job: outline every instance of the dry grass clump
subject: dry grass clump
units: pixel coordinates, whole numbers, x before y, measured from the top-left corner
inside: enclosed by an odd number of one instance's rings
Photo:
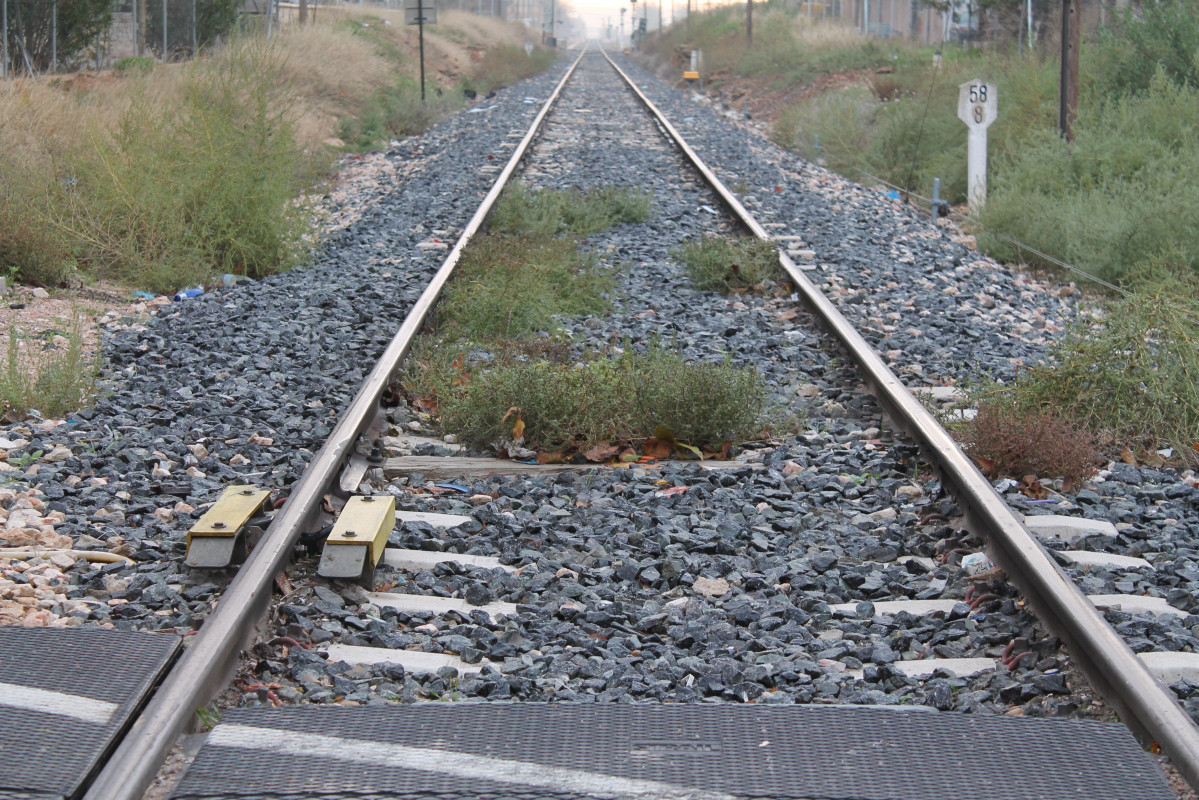
[[[357,115],[374,94],[394,82],[395,65],[379,53],[377,47],[365,37],[352,35],[346,27],[335,27],[331,21],[317,25],[285,27],[275,41],[283,54],[279,66],[279,79],[296,90],[295,105],[297,137],[304,146],[311,148],[333,137],[338,119]],[[336,53],[336,58],[311,57],[322,53]]]
[[[794,20],[792,27],[794,38],[803,48],[811,50],[822,50],[845,49],[860,47],[867,39],[859,29],[838,20],[808,17],[801,13]]]
[[[985,472],[993,476],[1022,477],[1031,473],[1043,478],[1060,477],[1077,487],[1096,473],[1102,455],[1093,434],[1052,413],[1023,411],[1012,402],[994,401],[981,406],[976,417],[967,426],[964,443],[968,452]]]
[[[1108,303],[1101,313],[1078,320],[1051,350],[1048,362],[1022,372],[1012,387],[991,386],[981,392],[980,419],[990,404],[995,404],[994,414],[1018,430],[1020,421],[1046,415],[1071,422],[1058,436],[1049,431],[1034,432],[1026,445],[1012,445],[1050,454],[1059,449],[1070,454],[1075,431],[1087,431],[1095,440],[1115,451],[1152,452],[1167,445],[1175,458],[1192,465],[1199,464],[1199,277],[1184,263],[1165,258],[1145,262],[1133,271],[1130,295]],[[990,459],[1002,449],[997,442],[978,451]],[[996,424],[995,440],[1003,426],[984,419],[973,426]],[[1057,459],[1063,462],[1081,458],[1080,454]]]

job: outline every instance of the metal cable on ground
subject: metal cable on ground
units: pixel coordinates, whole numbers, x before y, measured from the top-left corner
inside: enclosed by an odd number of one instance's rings
[[[1065,270],[1118,293],[1126,297],[1131,296],[1131,292],[1110,282],[1007,235],[993,230],[976,217],[966,214],[956,214],[958,220],[970,223],[1020,250],[1026,251]],[[861,175],[898,191],[909,197],[915,197],[931,207],[931,198],[925,197],[886,180],[859,167],[853,166]],[[906,203],[923,212],[925,208]]]

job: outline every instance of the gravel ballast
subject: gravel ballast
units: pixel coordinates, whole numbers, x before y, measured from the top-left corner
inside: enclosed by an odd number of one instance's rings
[[[789,298],[725,297],[690,289],[669,252],[685,239],[731,228],[713,196],[696,181],[676,178],[679,160],[622,92],[596,85],[568,89],[526,176],[529,183],[560,188],[628,183],[654,192],[654,218],[593,237],[587,244],[622,271],[615,314],[561,322],[579,347],[640,347],[660,336],[694,360],[730,358],[764,373],[776,406],[800,421],[796,436],[747,446],[741,467],[711,473],[686,463],[534,478],[486,478],[448,491],[413,476],[372,490],[394,492],[405,509],[470,515],[471,522],[444,532],[417,522],[396,529],[393,544],[495,556],[520,572],[440,566],[413,574],[381,568],[378,581],[392,591],[519,604],[515,616],[406,614],[372,604],[358,587],[315,584],[302,561],[295,590],[277,606],[270,644],[259,645],[257,677],[282,688],[246,693],[238,702],[383,702],[444,697],[622,702],[643,700],[908,704],[985,713],[1064,714],[1096,711],[1056,642],[1043,633],[1002,580],[973,581],[957,566],[908,561],[981,546],[958,530],[959,515],[908,444],[894,439],[852,370]],[[532,80],[395,147],[386,158],[403,165],[397,188],[381,187],[363,217],[329,239],[314,267],[178,303],[108,339],[106,391],[92,409],[55,426],[25,423],[6,430],[9,465],[29,457],[37,472],[10,471],[5,542],[116,550],[136,564],[0,562],[0,596],[28,611],[5,622],[187,629],[197,627],[229,576],[190,572],[181,565],[186,530],[224,486],[247,481],[282,490],[296,479],[452,242],[564,67]],[[1009,379],[1018,364],[1036,360],[1073,314],[1072,295],[989,262],[887,197],[800,161],[624,63],[720,175],[750,184],[747,205],[799,251],[812,250],[813,277],[915,387],[987,373]],[[1013,490],[1007,498],[1021,513],[1084,516],[1115,522],[1119,534],[1088,546],[1150,559],[1155,571],[1072,570],[1090,594],[1136,591],[1164,597],[1185,613],[1161,618],[1107,612],[1136,649],[1195,650],[1199,616],[1190,616],[1199,577],[1199,490],[1177,472],[1114,464],[1090,488],[1052,503],[1033,503]],[[325,661],[319,649],[332,642],[453,653],[482,671],[423,674]],[[971,677],[908,678],[894,663],[922,657],[1000,656],[1011,641],[1032,652],[1014,671],[994,670]],[[969,595],[995,595],[975,609],[963,602],[936,616],[877,613],[873,604],[899,598],[964,600]],[[1174,685],[1194,714],[1193,685]],[[414,421],[401,407],[393,413],[398,426]]]

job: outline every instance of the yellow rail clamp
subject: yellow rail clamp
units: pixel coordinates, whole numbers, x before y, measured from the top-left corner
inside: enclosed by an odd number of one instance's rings
[[[396,521],[394,495],[352,496],[347,502],[326,541],[318,568],[318,575],[328,578],[357,579],[369,576],[381,558]]]
[[[188,532],[186,565],[196,568],[223,568],[243,559],[248,549],[245,534],[246,525],[261,509],[269,494],[269,490],[261,490],[253,486],[238,485],[226,488],[219,499],[204,514]]]

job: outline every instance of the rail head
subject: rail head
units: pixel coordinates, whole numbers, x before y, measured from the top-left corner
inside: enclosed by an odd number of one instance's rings
[[[274,578],[286,565],[302,531],[316,515],[322,499],[360,434],[369,424],[392,374],[399,366],[457,264],[465,247],[480,229],[587,50],[582,51],[572,63],[545,103],[452,249],[357,392],[325,444],[317,452],[269,528],[268,534],[248,557],[197,634],[85,794],[85,800],[140,800],[196,709],[216,695],[235,666],[241,651],[255,633],[256,625],[269,603]]]
[[[1062,570],[951,437],[824,294],[805,275],[783,250],[779,250],[780,264],[794,284],[803,302],[850,354],[894,424],[905,430],[923,449],[963,507],[971,527],[985,536],[992,556],[1027,599],[1050,630],[1066,642],[1075,661],[1099,693],[1119,712],[1121,719],[1143,743],[1159,745],[1191,785],[1199,788],[1199,730],[1165,685],[1155,678],[1111,625]],[[755,237],[772,242],[773,238],[695,152],[674,127],[607,52],[601,53],[655,118],[658,124],[735,216]]]

